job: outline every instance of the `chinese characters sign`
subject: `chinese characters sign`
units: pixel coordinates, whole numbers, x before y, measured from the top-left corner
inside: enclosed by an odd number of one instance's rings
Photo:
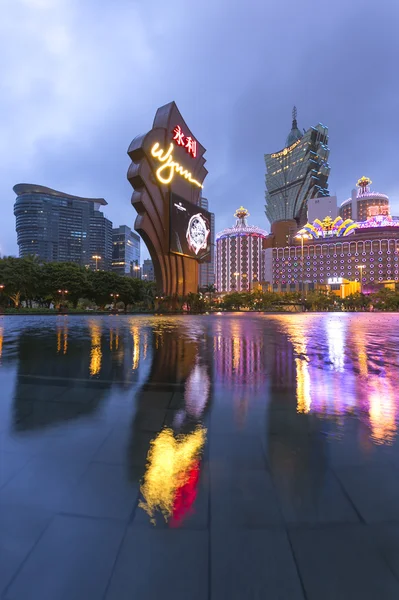
[[[174,135],[173,140],[175,141],[176,145],[184,147],[188,153],[192,155],[195,159],[197,155],[197,142],[193,138],[189,136],[185,136],[180,126],[176,126],[173,132]]]

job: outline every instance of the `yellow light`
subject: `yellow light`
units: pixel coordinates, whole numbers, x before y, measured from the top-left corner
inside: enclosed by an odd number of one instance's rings
[[[97,322],[93,321],[90,323],[91,343],[91,352],[90,371],[90,375],[94,376],[100,372],[101,366],[102,355],[101,346],[101,327]]]
[[[132,370],[136,370],[138,368],[140,357],[140,338],[139,331],[138,327],[132,326],[130,331],[133,339],[133,345],[132,366]]]
[[[201,188],[203,188],[202,184],[193,178],[191,173],[177,162],[173,160],[172,151],[174,147],[172,143],[170,144],[169,148],[166,152],[161,148],[159,143],[156,141],[151,150],[151,155],[163,164],[157,169],[156,174],[158,180],[167,186],[173,179],[175,173],[180,175],[191,183]]]
[[[200,455],[206,439],[206,429],[200,426],[191,433],[184,435],[179,435],[176,439],[170,427],[163,429],[151,443],[147,458],[146,470],[141,490],[144,500],[139,502],[139,506],[145,510],[154,522],[155,511],[160,510],[167,522],[172,513],[177,489],[187,483],[191,468]]]

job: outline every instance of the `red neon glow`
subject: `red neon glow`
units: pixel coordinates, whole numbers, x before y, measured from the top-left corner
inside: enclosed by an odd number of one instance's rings
[[[196,157],[197,149],[197,144],[196,140],[192,139],[191,137],[187,137],[186,140],[186,146],[187,152],[193,156],[194,158]]]
[[[193,138],[189,136],[185,136],[185,135],[180,126],[179,125],[174,128],[173,133],[174,136],[173,139],[177,145],[185,148],[188,154],[191,154],[195,158],[197,155],[197,141]]]
[[[183,519],[190,510],[194,503],[197,495],[197,488],[199,479],[200,465],[200,461],[196,460],[193,464],[188,476],[186,483],[177,489],[173,509],[172,517],[170,523],[170,527],[174,528],[179,527]]]
[[[174,135],[173,140],[177,142],[175,143],[180,146],[185,146],[184,138],[185,138],[184,134],[180,126],[176,126],[174,130],[173,131]]]

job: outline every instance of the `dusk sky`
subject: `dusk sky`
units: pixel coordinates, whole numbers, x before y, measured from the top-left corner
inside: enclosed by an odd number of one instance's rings
[[[103,210],[115,225],[133,225],[136,214],[130,203],[132,189],[126,178],[129,161],[126,151],[133,137],[150,129],[157,107],[174,100],[191,130],[206,148],[208,174],[203,192],[216,216],[216,231],[234,223],[233,211],[242,204],[251,211],[250,222],[270,230],[264,214],[265,173],[264,153],[282,149],[291,126],[292,105],[298,107],[298,125],[301,130],[321,122],[329,127],[331,175],[328,188],[342,202],[363,174],[373,179],[372,189],[390,195],[392,214],[399,214],[398,140],[399,136],[399,81],[397,77],[399,0],[267,1],[203,0],[195,3],[189,0],[2,0],[0,27],[0,155],[2,211],[0,253],[17,255],[13,186],[17,183],[36,183],[81,196],[104,197],[109,205]]]

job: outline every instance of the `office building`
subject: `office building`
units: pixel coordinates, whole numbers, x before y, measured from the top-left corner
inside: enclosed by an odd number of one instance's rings
[[[14,206],[14,214],[16,218],[16,231],[20,257],[34,255],[47,262],[74,262],[81,265],[94,268],[97,260],[97,269],[111,269],[112,243],[112,223],[100,212],[100,207],[108,204],[103,198],[84,198],[57,191],[43,186],[30,184],[17,184],[13,189],[17,196]],[[94,256],[101,257],[96,259],[91,258]]]
[[[370,186],[372,182],[370,178],[362,176],[356,184],[358,189],[352,190],[351,197],[342,202],[339,211],[340,216],[344,219],[352,219],[356,221],[364,221],[371,217],[382,215],[386,216],[390,214],[389,207],[389,199],[387,195],[380,193],[371,191]]]
[[[268,235],[266,231],[256,226],[248,225],[246,220],[250,213],[242,206],[235,212],[236,222],[235,226],[222,230],[216,237],[216,285],[218,292],[243,291],[249,291],[260,286],[261,273],[262,244]]]
[[[150,281],[154,282],[155,281],[155,277],[153,264],[152,260],[149,259],[145,259],[142,266],[142,279],[146,281]]]
[[[131,230],[131,228],[125,225],[122,225],[112,230],[112,270],[119,275],[129,276],[138,278],[140,275],[140,239],[139,235]]]
[[[292,128],[287,138],[284,148],[274,153],[265,155],[266,171],[266,200],[265,213],[271,225],[278,221],[284,221],[295,220],[298,226],[305,225],[307,218],[308,202],[310,198],[329,196],[328,185],[329,168],[328,128],[321,124],[310,128],[303,133],[298,129],[296,107],[293,112]]]
[[[198,286],[200,290],[209,287],[207,286],[215,285],[215,214],[211,212],[210,214],[211,222],[211,257],[210,262],[199,263],[198,274]],[[201,197],[199,201],[199,206],[209,211],[209,201],[205,198]]]

